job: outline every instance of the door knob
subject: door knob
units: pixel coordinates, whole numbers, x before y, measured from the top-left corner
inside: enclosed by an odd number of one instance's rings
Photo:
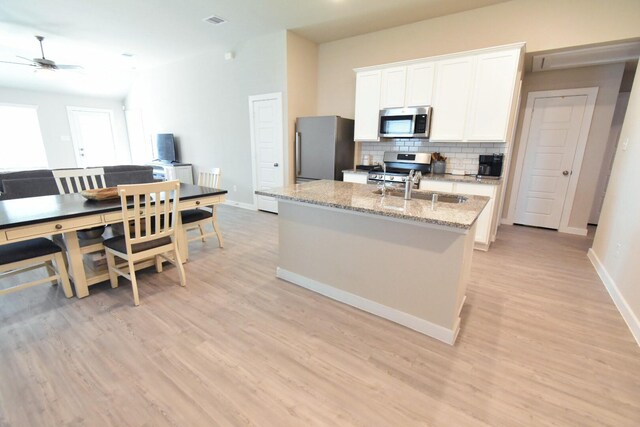
[[[565,176],[568,176],[569,175],[569,171],[567,170],[566,170],[561,173]]]
[[[279,163],[274,163],[273,165],[274,167],[278,167],[279,165]]]

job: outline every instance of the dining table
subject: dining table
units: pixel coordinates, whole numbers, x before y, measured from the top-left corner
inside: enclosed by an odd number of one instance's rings
[[[77,298],[89,296],[89,286],[109,279],[106,268],[98,269],[89,268],[84,261],[82,247],[86,243],[80,241],[77,234],[79,230],[123,222],[123,214],[120,198],[99,201],[87,199],[78,193],[0,200],[0,245],[27,240],[39,237],[61,236],[69,265],[69,275],[74,285]],[[178,204],[178,211],[212,206],[225,202],[226,190],[181,183]],[[181,259],[186,262],[188,251],[186,233],[180,225],[180,215],[178,215],[176,226],[176,236]],[[89,242],[97,248],[101,246],[101,238]],[[126,217],[133,217],[133,212],[129,211]],[[148,265],[154,265],[152,260]]]

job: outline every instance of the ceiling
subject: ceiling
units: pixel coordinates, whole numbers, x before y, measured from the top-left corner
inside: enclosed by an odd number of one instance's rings
[[[57,63],[83,65],[83,71],[33,72],[33,68],[0,63],[0,86],[118,97],[125,96],[137,69],[153,67],[214,49],[235,51],[247,40],[266,34],[288,29],[310,40],[321,43],[504,2],[509,0],[179,0],[2,0],[0,7],[0,61],[22,61],[15,56],[41,57],[35,34],[46,36],[44,43],[45,56]],[[220,25],[210,25],[202,20],[213,15],[223,17],[227,22]],[[123,53],[133,54],[126,58]]]

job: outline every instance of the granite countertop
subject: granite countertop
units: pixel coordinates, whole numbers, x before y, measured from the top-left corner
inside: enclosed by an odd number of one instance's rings
[[[493,185],[500,185],[502,182],[502,176],[498,179],[482,178],[478,179],[475,175],[455,175],[446,173],[444,174],[427,174],[422,176],[422,179],[427,180],[443,181],[467,183],[471,183]],[[368,170],[347,169],[342,171],[344,173],[348,173],[361,174],[365,175],[368,174]]]
[[[468,199],[463,203],[448,203],[440,201],[434,204],[436,209],[432,209],[432,201],[414,198],[406,201],[401,197],[388,195],[383,198],[375,192],[378,186],[337,181],[320,180],[280,188],[256,191],[255,194],[273,197],[280,199],[306,203],[354,211],[451,227],[459,229],[470,229],[490,198],[482,196],[463,196]],[[429,195],[433,192],[413,190],[414,195],[420,193]]]

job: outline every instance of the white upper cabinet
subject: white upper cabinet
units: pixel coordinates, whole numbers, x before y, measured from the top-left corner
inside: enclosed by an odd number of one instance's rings
[[[381,80],[381,70],[358,72],[356,78],[355,120],[354,137],[355,141],[375,141],[379,140],[378,133],[378,127],[380,104]]]
[[[381,88],[380,109],[385,108],[402,108],[405,104],[405,92],[406,84],[407,66],[402,66],[400,67],[387,68],[382,70],[381,82]]]
[[[473,74],[474,56],[462,56],[456,58],[443,60],[436,62],[433,106],[430,140],[435,141],[462,141],[465,133],[466,116],[469,103]]]
[[[476,69],[471,94],[464,139],[468,141],[506,141],[507,134],[517,75],[520,52],[519,48],[510,50],[476,55]]]
[[[430,141],[471,142],[481,142],[486,141],[507,142],[517,99],[517,90],[521,74],[520,65],[524,43],[510,45],[399,63],[356,69],[355,139],[359,141],[378,141],[379,109],[386,108],[414,107],[429,105],[433,107],[432,111]]]
[[[435,66],[435,62],[426,62],[407,66],[407,79],[405,99],[405,107],[427,106],[432,104],[432,100]]]

